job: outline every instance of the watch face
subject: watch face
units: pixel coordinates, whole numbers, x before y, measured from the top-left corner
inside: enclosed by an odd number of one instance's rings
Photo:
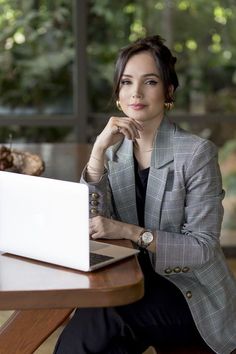
[[[144,232],[142,236],[142,240],[144,244],[150,244],[153,240],[153,234],[151,232],[147,231],[145,232]]]

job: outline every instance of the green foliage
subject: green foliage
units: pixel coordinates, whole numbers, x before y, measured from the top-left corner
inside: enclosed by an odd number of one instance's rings
[[[236,140],[234,139],[230,139],[232,140],[228,140],[222,148],[220,149],[219,154],[219,160],[220,162],[224,162],[230,155],[234,153],[236,156]]]
[[[27,1],[1,0],[0,31],[0,105],[13,107],[31,107],[39,112],[44,110],[50,104],[55,111],[61,101],[67,102],[67,106],[71,105],[72,87],[72,66],[74,53],[71,17],[71,2],[62,0],[50,1],[43,0],[33,1],[34,0]],[[60,107],[59,111],[67,110],[69,107]]]
[[[89,32],[88,36],[89,44],[88,50],[89,60],[89,78],[91,97],[90,103],[93,111],[103,111],[107,109],[107,99],[110,95],[114,60],[119,49],[130,41],[145,35],[159,34],[168,40],[168,44],[177,57],[177,68],[180,79],[181,86],[178,92],[177,109],[185,110],[189,107],[193,91],[198,91],[203,93],[204,104],[209,112],[236,112],[235,102],[236,92],[235,86],[236,78],[235,66],[236,62],[236,3],[229,0],[216,0],[212,1],[198,0],[155,0],[141,1],[121,0],[117,3],[106,0],[89,0]],[[95,96],[97,91],[102,93],[99,97]]]
[[[225,211],[223,222],[222,228],[226,230],[236,230],[236,217],[235,219],[236,211],[236,204],[233,204],[230,209]]]
[[[231,194],[229,195],[236,195],[236,171],[233,171],[225,176],[224,175],[223,182],[224,186],[226,190]]]
[[[11,141],[11,140],[19,142],[24,141],[32,143],[49,142],[59,142],[64,141],[66,136],[68,136],[72,133],[73,134],[71,127],[44,127],[36,126],[30,127],[20,126],[11,126],[7,127],[0,127],[0,140],[2,144],[9,146]]]
[[[166,39],[177,59],[177,70],[180,80],[180,87],[177,92],[177,97],[175,111],[191,111],[194,99],[201,97],[203,108],[210,112],[232,113],[236,111],[236,2],[231,0],[214,0],[210,1],[200,0],[121,0],[117,1],[101,0],[88,0],[88,33],[87,37],[88,71],[88,99],[90,112],[113,112],[115,107],[110,104],[114,63],[118,50],[129,42],[146,35],[159,34]],[[0,110],[8,109],[12,113],[22,112],[29,113],[72,113],[72,86],[74,48],[73,21],[73,0],[0,0]]]

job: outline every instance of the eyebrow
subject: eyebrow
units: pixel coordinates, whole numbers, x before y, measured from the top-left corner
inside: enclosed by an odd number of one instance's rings
[[[141,76],[146,77],[154,76],[158,78],[160,78],[160,76],[158,74],[154,73],[148,73]],[[122,77],[125,76],[123,77],[128,77],[132,78],[134,76],[127,74],[123,74]]]

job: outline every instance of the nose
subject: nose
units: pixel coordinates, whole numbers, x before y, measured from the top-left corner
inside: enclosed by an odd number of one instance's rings
[[[134,82],[134,84],[132,88],[132,98],[134,99],[136,99],[134,98],[139,99],[143,97],[142,87],[142,84],[141,83],[137,81],[138,82]]]
[[[143,95],[142,94],[141,88],[137,85],[138,86],[134,87],[134,89],[132,95],[133,98],[142,98]]]
[[[133,98],[142,98],[142,94],[139,92],[134,92],[132,95]]]

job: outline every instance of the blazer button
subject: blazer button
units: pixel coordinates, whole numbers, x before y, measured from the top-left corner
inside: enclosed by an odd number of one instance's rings
[[[165,271],[166,274],[168,274],[172,273],[172,269],[170,268],[166,268]]]
[[[97,193],[92,193],[91,196],[92,200],[95,200],[99,198],[99,194]]]
[[[96,206],[100,203],[96,200],[93,200],[89,203],[93,206]]]
[[[181,272],[181,268],[179,267],[175,267],[174,270],[175,273],[180,273]]]
[[[186,297],[189,299],[192,298],[192,292],[191,291],[187,291],[186,293]]]
[[[96,208],[91,208],[90,211],[92,215],[96,215],[98,212]]]
[[[187,267],[183,267],[182,270],[182,272],[186,273],[189,272],[190,268],[186,266]]]

